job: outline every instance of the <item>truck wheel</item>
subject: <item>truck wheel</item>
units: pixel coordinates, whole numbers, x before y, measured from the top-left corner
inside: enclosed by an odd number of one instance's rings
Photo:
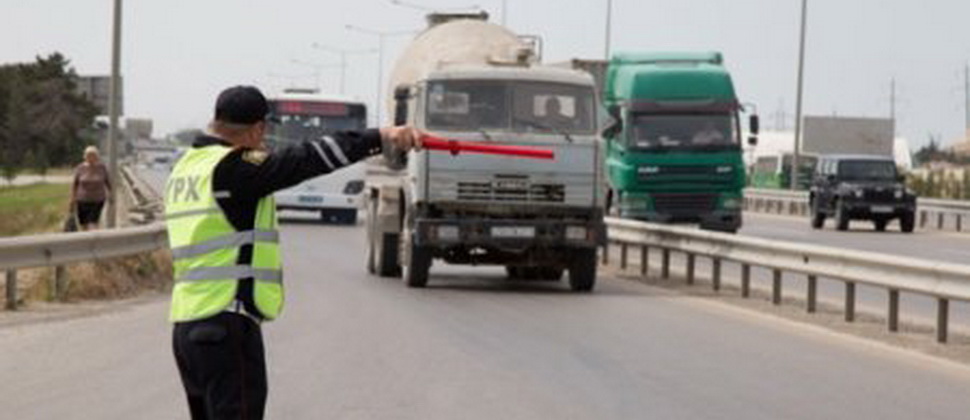
[[[382,277],[401,277],[401,268],[398,259],[398,248],[399,234],[391,233],[375,234],[375,241],[376,259],[375,263],[378,275]]]
[[[573,291],[582,292],[590,292],[594,287],[596,279],[597,267],[598,262],[597,259],[596,248],[579,250],[574,254],[569,266],[569,281],[570,287]]]
[[[426,286],[428,281],[429,271],[432,261],[432,257],[431,250],[426,247],[416,246],[412,243],[409,244],[408,263],[404,271],[405,282],[408,287],[417,288],[422,288]]]
[[[884,232],[888,223],[888,220],[884,219],[876,219],[873,221],[875,228],[875,230],[879,232]]]
[[[900,223],[901,231],[905,233],[912,233],[914,229],[915,225],[915,214],[912,212],[908,212],[903,214],[900,218]]]
[[[844,204],[840,198],[836,205],[836,224],[837,230],[842,231],[848,230],[849,224],[849,217]]]
[[[367,208],[367,223],[366,227],[367,251],[367,261],[366,259],[367,270],[369,274],[377,274],[377,253],[376,228],[376,208],[377,204],[375,200],[369,200]]]
[[[814,199],[810,204],[811,216],[811,224],[812,228],[816,229],[820,229],[824,227],[825,217],[824,213],[820,211],[818,204]]]

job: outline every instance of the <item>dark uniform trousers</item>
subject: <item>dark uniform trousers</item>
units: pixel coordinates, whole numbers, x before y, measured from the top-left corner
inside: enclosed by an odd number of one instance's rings
[[[257,420],[263,418],[268,389],[264,350],[260,325],[245,315],[228,312],[222,312],[212,317],[196,321],[175,323],[173,337],[174,354],[188,399],[192,419],[233,420]]]

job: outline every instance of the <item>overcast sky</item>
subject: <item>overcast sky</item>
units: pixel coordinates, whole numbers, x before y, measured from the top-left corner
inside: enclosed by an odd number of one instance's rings
[[[423,12],[394,5],[388,0],[138,0],[125,3],[123,58],[127,116],[154,118],[157,135],[188,127],[202,127],[211,116],[213,97],[226,85],[255,83],[270,91],[289,85],[313,85],[315,69],[306,62],[318,63],[324,89],[335,92],[339,89],[338,56],[311,47],[314,42],[340,48],[368,49],[377,47],[377,37],[346,30],[347,23],[384,31],[416,30],[424,27]],[[891,79],[897,79],[898,130],[915,148],[926,142],[930,134],[941,136],[947,143],[964,135],[964,67],[970,59],[970,2],[959,0],[809,0],[809,18],[805,105],[806,115],[889,116]],[[789,129],[793,123],[800,0],[614,0],[613,50],[722,50],[743,101],[757,104],[765,127],[777,127],[784,113]],[[110,68],[111,0],[0,0],[0,63],[21,62],[56,51],[66,54],[80,74],[106,74]],[[507,0],[507,25],[517,33],[541,35],[545,41],[545,61],[560,61],[572,57],[599,58],[604,56],[605,0]],[[347,93],[373,102],[377,83],[377,54],[351,56],[348,69]],[[493,21],[502,22],[502,0],[414,0],[424,5],[443,9],[477,5],[492,13]],[[409,36],[388,38],[384,68],[388,72]]]

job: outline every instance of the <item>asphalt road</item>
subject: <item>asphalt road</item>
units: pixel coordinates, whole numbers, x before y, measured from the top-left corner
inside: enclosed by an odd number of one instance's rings
[[[508,283],[498,269],[434,266],[428,290],[410,290],[398,281],[367,276],[363,268],[363,229],[292,221],[282,227],[289,306],[281,320],[265,326],[271,379],[269,418],[416,419],[569,419],[676,418],[816,419],[820,418],[965,419],[970,411],[969,370],[789,323],[625,281],[602,278],[595,294],[572,294],[562,283]],[[156,302],[128,306],[96,317],[0,329],[0,419],[171,419],[188,418],[170,351],[167,304],[162,297]]]
[[[910,235],[901,233],[896,222],[891,223],[886,232],[875,232],[871,224],[863,221],[852,222],[849,232],[842,232],[835,230],[831,220],[827,221],[825,228],[821,230],[812,230],[806,218],[754,213],[746,213],[742,230],[739,234],[793,242],[860,250],[963,264],[970,264],[970,233],[960,233],[931,230],[918,230]],[[931,324],[935,321],[936,302],[933,298],[903,293],[900,303],[902,321]],[[888,304],[888,297],[884,290],[860,285],[857,289],[860,309],[883,314]],[[952,302],[950,308],[952,315],[951,328],[970,331],[970,304],[962,302]],[[841,282],[819,279],[819,298],[834,301],[843,300],[844,288]],[[141,176],[158,191],[162,191],[168,172],[163,166],[140,170]],[[805,288],[804,279],[796,276],[785,279],[786,295],[803,296]],[[755,269],[752,273],[754,286],[770,287],[771,273],[766,270]],[[707,260],[697,260],[698,273],[708,273],[710,269]],[[728,263],[724,268],[726,273],[735,269]]]

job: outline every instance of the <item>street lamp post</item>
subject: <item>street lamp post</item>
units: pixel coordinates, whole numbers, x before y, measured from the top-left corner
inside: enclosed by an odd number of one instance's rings
[[[807,0],[802,0],[801,17],[800,42],[797,78],[796,111],[794,146],[790,176],[791,181],[790,186],[791,191],[798,189],[799,175],[799,162],[801,143],[802,115],[803,93],[804,65],[807,12]]]
[[[612,0],[607,0],[606,22],[605,31],[605,45],[604,52],[606,60],[610,60],[611,44],[612,20],[612,13],[613,11]]]
[[[118,136],[119,132],[118,123],[120,111],[119,95],[120,91],[120,66],[122,11],[122,0],[114,0],[114,8],[112,42],[112,52],[111,75],[109,89],[109,125],[107,147],[109,178],[116,187],[111,189],[106,217],[106,224],[109,229],[117,226],[117,186],[121,184],[119,180],[118,155]]]
[[[371,35],[378,37],[378,63],[377,88],[375,108],[376,125],[381,125],[381,109],[383,81],[383,71],[385,41],[387,37],[405,35],[414,33],[414,31],[379,31],[348,24],[344,27],[349,30]]]
[[[346,93],[346,80],[347,58],[348,55],[357,54],[368,54],[378,52],[374,49],[362,49],[354,50],[342,49],[316,43],[312,43],[312,47],[318,49],[330,52],[339,55],[340,59],[339,66],[341,70],[339,91],[342,95]]]

